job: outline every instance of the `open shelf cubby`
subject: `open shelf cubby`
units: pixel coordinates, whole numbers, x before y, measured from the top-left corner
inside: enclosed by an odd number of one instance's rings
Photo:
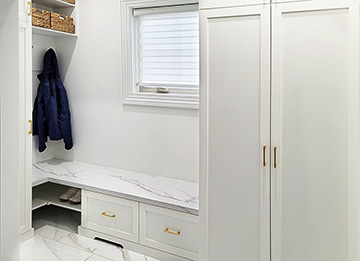
[[[67,191],[70,187],[64,186],[65,185],[56,184],[48,182],[44,184],[37,186],[33,188],[32,205],[32,210],[34,210],[44,206],[52,205],[72,210],[76,211],[81,212],[81,204],[72,204],[68,202],[63,202],[58,198]]]

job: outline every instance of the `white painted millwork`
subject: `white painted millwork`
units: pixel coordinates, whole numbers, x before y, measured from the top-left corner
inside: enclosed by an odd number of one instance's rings
[[[202,235],[201,242],[205,243],[208,238],[205,254],[203,251],[202,260],[266,260],[270,257],[269,205],[270,159],[269,161],[270,134],[270,6],[265,5],[242,8],[235,8],[201,11],[201,48],[202,62],[201,81],[202,85],[201,102],[202,106],[201,113],[201,189],[200,193],[203,206],[206,207],[206,215],[201,217],[200,226],[206,226],[207,235]],[[266,167],[262,166],[262,146],[266,146]],[[220,252],[219,249],[228,249]]]
[[[355,0],[332,1],[316,0],[310,1],[299,1],[254,7],[228,8],[201,11],[201,85],[201,134],[200,217],[201,231],[200,260],[251,260],[294,261],[313,260],[320,261],[359,260],[358,231],[359,113],[359,2]],[[264,144],[267,165],[263,167],[262,151]]]
[[[19,97],[21,91],[23,91],[20,85],[19,76],[20,72],[19,63],[20,59],[19,54],[19,2],[11,0],[1,0],[0,5],[0,104],[0,187],[0,260],[12,260],[17,261],[19,257],[19,224],[20,193],[19,189],[20,185],[20,177],[21,171],[20,166],[22,159],[18,153],[23,148],[19,141],[21,125],[19,121],[20,110]]]
[[[216,0],[200,0],[199,3],[200,9],[220,8],[222,8],[227,7],[227,8],[231,7],[242,6],[261,5],[266,4],[270,4],[271,0],[220,0],[222,1]]]
[[[134,242],[138,242],[138,203],[133,201],[126,200],[93,192],[83,190],[82,197],[82,226],[91,229],[97,230],[101,232],[123,238]]]
[[[32,109],[32,76],[31,72],[32,60],[31,48],[32,44],[31,22],[29,14],[31,6],[27,1],[22,0],[19,3],[19,55],[20,60],[19,65],[20,72],[19,77],[21,90],[19,94],[19,99],[20,109],[19,120],[20,128],[19,141],[22,147],[19,151],[20,155],[20,215],[20,239],[21,241],[25,240],[33,235],[33,231],[31,221],[31,207],[32,169],[31,165],[32,161],[31,149],[32,147],[32,117],[31,113]]]
[[[199,220],[198,216],[178,212],[144,204],[140,204],[140,243],[144,245],[158,249],[195,260],[199,259],[198,258],[199,232]]]
[[[272,107],[271,138],[272,146],[278,146],[278,168],[272,170],[271,198],[272,222],[272,260],[316,260],[320,261],[357,260],[358,242],[358,231],[357,196],[359,145],[359,1],[314,1],[273,6],[272,18],[272,55]]]
[[[150,255],[165,261],[186,260],[198,260],[199,232],[199,219],[197,215],[189,214],[177,211],[124,199],[99,193],[83,190],[81,208],[82,216],[81,226],[78,227],[78,234],[93,238],[97,237],[122,244],[126,248],[130,249],[137,252]]]

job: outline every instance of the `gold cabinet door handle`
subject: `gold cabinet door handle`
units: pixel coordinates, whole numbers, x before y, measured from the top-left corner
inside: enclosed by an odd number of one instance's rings
[[[182,233],[178,231],[174,232],[170,230],[167,228],[166,229],[165,227],[164,232],[174,235],[178,236]]]
[[[275,145],[274,150],[274,168],[277,168],[277,148]]]
[[[267,163],[266,162],[266,150],[267,146],[265,144],[263,147],[263,167],[266,167]]]
[[[28,10],[28,16],[31,16],[32,12],[32,6],[31,1],[29,1],[27,2],[28,6],[29,10],[28,8],[29,12]]]
[[[33,124],[32,125],[32,120],[27,121],[30,123],[30,130],[27,132],[30,134],[32,134]]]
[[[102,215],[110,218],[114,218],[117,216],[115,214],[111,215],[112,214],[107,214],[106,212],[102,212],[101,216]]]

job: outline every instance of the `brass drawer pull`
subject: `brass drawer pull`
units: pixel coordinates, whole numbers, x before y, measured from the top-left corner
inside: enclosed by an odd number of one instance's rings
[[[267,163],[266,162],[266,148],[267,148],[265,144],[263,147],[263,167],[266,167]]]
[[[115,218],[117,216],[115,214],[111,215],[110,215],[105,212],[104,211],[101,215],[111,218]]]
[[[178,231],[176,232],[170,231],[167,227],[166,229],[165,227],[164,232],[178,236],[182,233]]]
[[[30,130],[27,132],[30,134],[32,134],[33,125],[32,120],[27,121],[30,123]]]
[[[274,168],[277,168],[277,148],[275,145],[274,150]]]

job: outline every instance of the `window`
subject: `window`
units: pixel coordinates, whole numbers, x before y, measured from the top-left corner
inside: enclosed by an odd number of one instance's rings
[[[124,104],[152,105],[157,106],[192,108],[198,108],[199,98],[199,13],[197,4],[178,5],[172,6],[167,5],[161,6],[144,6],[144,1],[139,5],[124,8],[131,14],[128,13],[129,22],[128,23],[127,34],[123,34],[123,72],[124,96],[123,100]],[[126,35],[132,40],[124,39]],[[160,1],[148,1],[148,3],[156,2]],[[167,1],[163,1],[165,5]]]

